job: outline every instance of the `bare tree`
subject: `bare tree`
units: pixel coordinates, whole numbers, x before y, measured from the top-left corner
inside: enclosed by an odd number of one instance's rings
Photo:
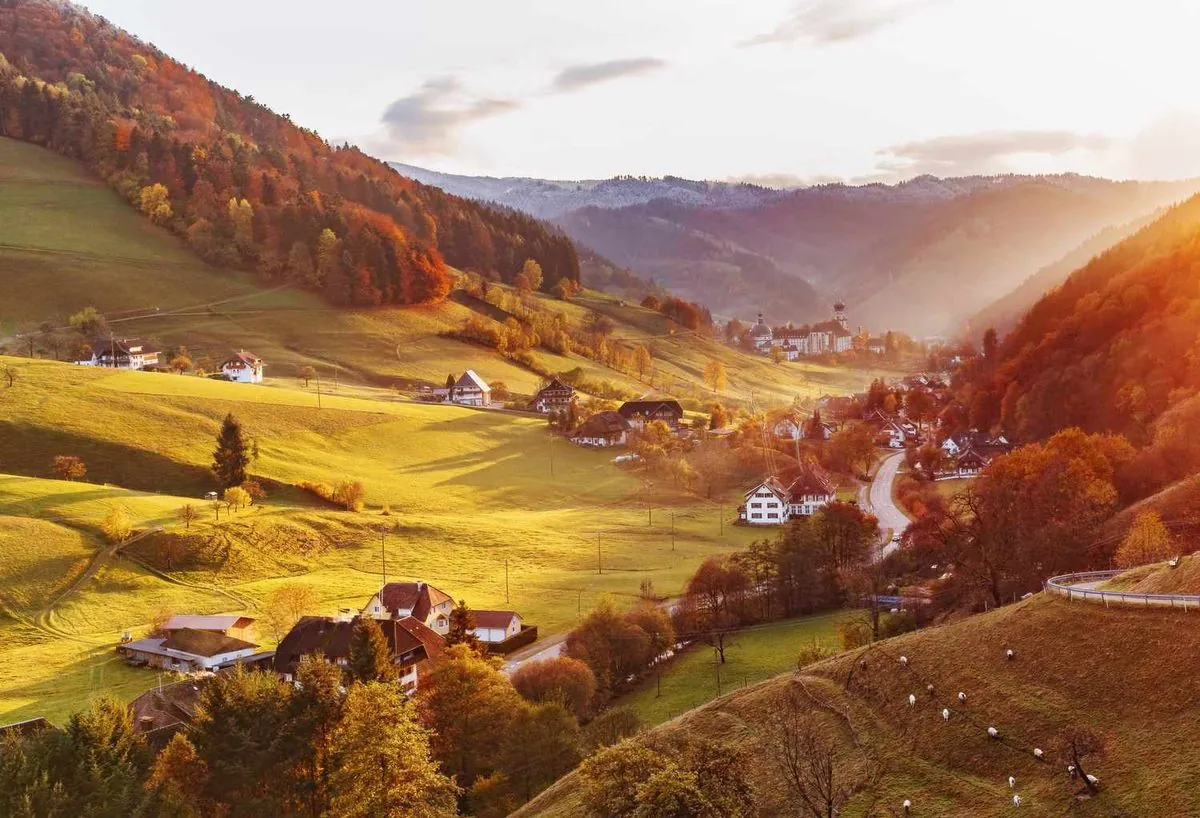
[[[199,515],[197,510],[194,505],[188,503],[179,508],[177,512],[177,516],[180,521],[184,523],[186,530],[190,529],[190,524],[197,519]]]
[[[1,371],[7,382],[7,386],[10,388],[14,386],[18,375],[17,369],[10,365],[5,365]]]
[[[768,738],[769,753],[781,775],[792,799],[812,818],[833,818],[856,790],[857,774],[853,765],[841,763],[835,741],[829,737],[830,730],[820,717],[790,684],[778,697],[773,707]]]
[[[1099,786],[1089,778],[1083,765],[1084,759],[1090,757],[1100,758],[1105,754],[1106,742],[1102,736],[1086,726],[1073,726],[1065,728],[1056,740],[1056,754],[1063,763],[1072,765],[1090,793],[1099,793]]]

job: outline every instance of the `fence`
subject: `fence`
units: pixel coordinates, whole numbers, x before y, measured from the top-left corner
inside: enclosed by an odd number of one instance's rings
[[[536,625],[523,625],[520,632],[499,643],[487,643],[487,652],[492,655],[505,656],[536,641],[538,636],[538,629]]]
[[[1112,603],[1129,606],[1148,607],[1153,606],[1200,610],[1200,594],[1164,594],[1142,593],[1107,590],[1091,587],[1076,587],[1081,584],[1092,584],[1107,580],[1119,575],[1121,571],[1109,570],[1069,574],[1053,577],[1045,581],[1044,587],[1047,592],[1058,594],[1072,600],[1077,598],[1096,602],[1102,602],[1107,606]]]

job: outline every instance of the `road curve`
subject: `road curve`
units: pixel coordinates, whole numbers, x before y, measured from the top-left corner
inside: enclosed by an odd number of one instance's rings
[[[911,521],[902,509],[896,505],[893,499],[893,486],[898,470],[904,459],[904,451],[884,456],[870,485],[860,493],[860,506],[877,517],[882,535],[886,537],[889,530],[894,534],[902,534]],[[895,543],[887,542],[882,550],[885,555],[898,547]]]

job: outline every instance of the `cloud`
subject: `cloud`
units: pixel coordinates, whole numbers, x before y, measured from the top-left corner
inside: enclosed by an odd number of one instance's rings
[[[445,76],[428,80],[417,92],[391,102],[381,118],[387,134],[385,141],[387,149],[419,155],[451,155],[457,150],[461,130],[470,124],[510,112],[521,106],[513,100],[478,97],[466,92],[457,77]]]
[[[625,77],[648,73],[659,70],[666,66],[666,61],[656,58],[646,57],[640,58],[620,59],[597,63],[579,64],[569,66],[558,73],[551,83],[552,90],[560,92],[571,92],[593,85]]]
[[[1020,172],[1012,163],[1013,158],[1034,156],[1055,157],[1078,152],[1083,153],[1103,154],[1115,148],[1120,141],[1104,135],[1082,134],[1061,130],[1010,130],[938,137],[891,146],[876,152],[882,158],[877,164],[878,177],[908,177],[926,174],[949,176]]]
[[[835,44],[859,39],[946,0],[801,0],[788,17],[773,30],[745,41],[742,45],[747,46],[802,42],[810,42],[820,45]]]

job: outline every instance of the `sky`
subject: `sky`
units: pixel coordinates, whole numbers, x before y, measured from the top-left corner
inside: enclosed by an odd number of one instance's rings
[[[1115,178],[1177,179],[1200,175],[1200,94],[1196,94],[1195,32],[1200,30],[1200,3],[1190,0],[876,0],[613,0],[588,4],[563,0],[207,0],[200,9],[181,0],[84,0],[84,5],[208,76],[253,97],[332,141],[357,144],[375,156],[454,173],[572,179],[635,175],[748,180],[781,186],[829,181],[894,181],[922,174],[1078,172]]]

